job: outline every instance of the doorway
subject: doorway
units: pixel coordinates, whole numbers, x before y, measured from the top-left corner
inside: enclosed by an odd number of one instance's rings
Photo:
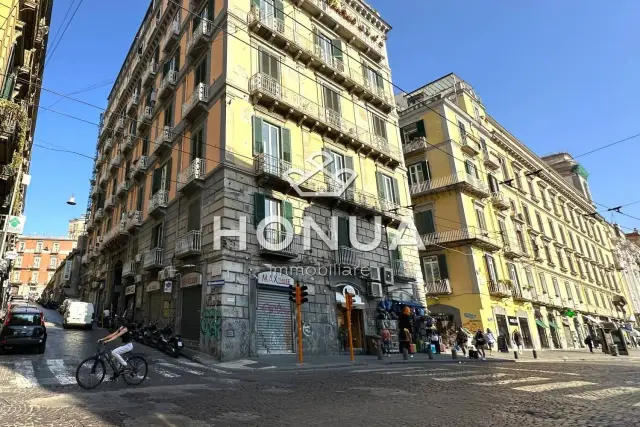
[[[555,349],[561,349],[562,347],[560,343],[559,334],[558,336],[557,326],[554,321],[554,317],[553,316],[549,316],[548,318],[550,329],[553,344]]]
[[[201,320],[202,286],[183,287],[182,292],[181,333],[184,340],[198,341],[200,337]]]
[[[538,334],[540,338],[541,346],[543,348],[550,348],[548,338],[546,333],[545,328],[538,324],[536,325]]]
[[[571,331],[569,325],[563,323],[563,330],[568,348],[574,348],[574,343]]]
[[[528,323],[528,319],[527,318],[519,317],[520,330],[522,335],[524,346],[527,349],[532,349],[533,347],[533,342]]]
[[[502,315],[496,315],[496,320],[498,331],[498,338],[502,336],[505,340],[507,345],[507,347],[511,347],[511,340],[509,330],[508,328],[506,316]]]
[[[363,327],[364,321],[363,310],[351,310],[351,324],[353,348],[355,352],[364,352],[364,340]],[[347,312],[345,308],[340,316],[339,329],[344,332],[344,338],[341,344],[348,352],[349,346],[348,342],[347,323]]]

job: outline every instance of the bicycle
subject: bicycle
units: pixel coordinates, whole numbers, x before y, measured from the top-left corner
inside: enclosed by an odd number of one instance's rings
[[[129,385],[138,385],[147,378],[148,368],[148,364],[144,357],[138,354],[131,354],[123,356],[129,366],[121,369],[118,368],[118,364],[111,352],[107,350],[106,345],[99,340],[96,354],[82,361],[79,365],[76,371],[76,380],[79,386],[84,389],[92,389],[98,387],[104,380],[107,369],[104,361],[106,360],[116,376],[122,376],[125,382]],[[89,370],[89,378],[95,378],[95,384],[86,382],[83,376],[81,381],[81,372],[84,368]]]

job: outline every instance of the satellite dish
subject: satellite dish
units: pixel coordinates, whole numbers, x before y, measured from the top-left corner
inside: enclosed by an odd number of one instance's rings
[[[66,203],[69,205],[73,206],[77,204],[76,203],[74,195],[71,195],[71,196],[67,201]]]

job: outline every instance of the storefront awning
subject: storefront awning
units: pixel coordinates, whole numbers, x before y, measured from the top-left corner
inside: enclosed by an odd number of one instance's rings
[[[413,301],[398,301],[394,300],[392,301],[395,305],[397,302],[397,304],[406,306],[414,308],[426,308],[425,306],[417,302]]]
[[[539,320],[536,319],[536,324],[541,327],[543,328],[547,328],[547,326],[543,321]]]
[[[549,326],[554,329],[558,329],[557,325],[554,322],[550,321],[549,322]]]

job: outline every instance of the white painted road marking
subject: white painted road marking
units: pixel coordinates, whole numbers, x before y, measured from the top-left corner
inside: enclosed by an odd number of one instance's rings
[[[49,369],[54,375],[57,381],[62,385],[66,385],[75,384],[76,380],[74,376],[69,375],[67,368],[65,365],[63,360],[59,359],[52,359],[46,361],[47,365]]]
[[[560,382],[544,384],[516,387],[512,389],[514,390],[525,391],[534,393],[560,389],[580,387],[588,385],[594,385],[595,383],[583,381],[571,381],[567,382]]]
[[[18,361],[14,363],[15,374],[16,376],[13,380],[14,385],[18,388],[29,388],[38,387],[38,382],[34,370],[32,363],[29,361]]]
[[[507,376],[507,374],[501,373],[496,374],[478,375],[464,376],[456,377],[434,378],[435,381],[450,382],[462,380],[466,381],[469,380],[475,380],[493,378],[499,378]]]
[[[204,375],[204,372],[200,371],[193,370],[183,366],[171,364],[166,362],[160,362],[156,364],[159,365],[176,369],[196,375],[200,375],[198,376]]]
[[[479,383],[474,383],[475,385],[488,386],[492,386],[522,383],[540,381],[544,381],[549,380],[549,378],[535,377],[527,377],[525,378],[511,379],[507,379],[495,381],[491,381]]]
[[[640,391],[640,388],[632,387],[614,387],[593,391],[588,391],[583,393],[577,394],[568,395],[567,397],[569,397],[593,401],[599,400],[605,398],[614,397],[619,395],[626,394],[634,393]]]
[[[470,372],[462,371],[459,371],[455,372],[437,372],[417,373],[405,374],[402,376],[407,377],[423,377],[444,376],[448,376],[452,375],[463,376],[468,374]]]
[[[164,377],[169,378],[175,378],[180,377],[180,375],[166,370],[159,367],[155,365],[150,366],[151,371],[152,370],[156,373],[158,373]]]
[[[505,367],[501,367],[497,366],[499,367],[495,367],[495,369],[506,370],[514,371],[529,372],[539,373],[550,374],[556,374],[565,375],[576,376],[580,376],[580,374],[573,373],[567,372],[551,371],[541,370],[527,369],[513,368]]]

